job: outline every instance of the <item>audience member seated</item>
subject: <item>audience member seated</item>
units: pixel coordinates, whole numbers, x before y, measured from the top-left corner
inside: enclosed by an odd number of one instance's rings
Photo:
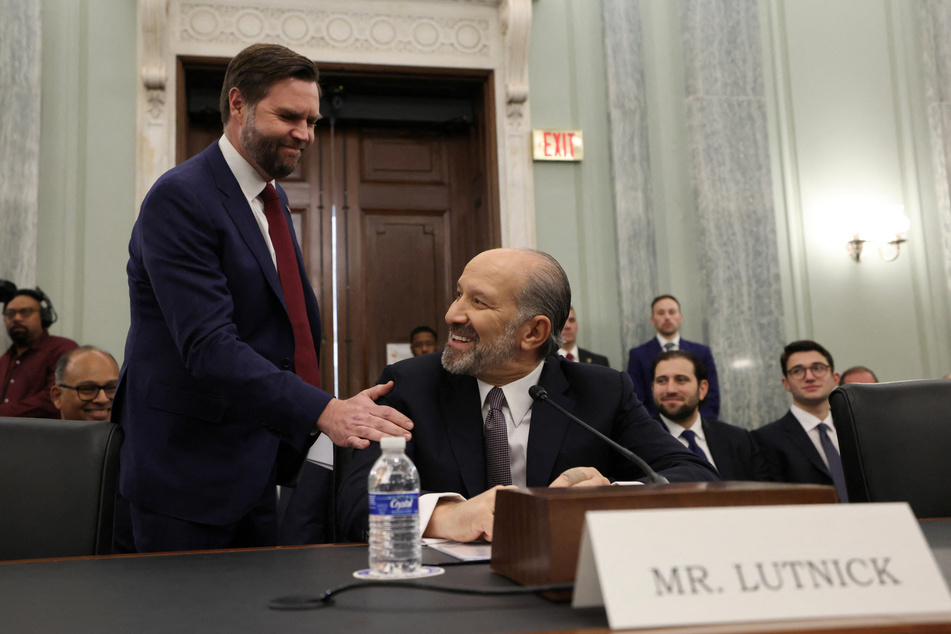
[[[115,359],[111,354],[93,346],[81,346],[65,354],[57,361],[55,369],[55,384],[50,391],[52,402],[59,411],[63,420],[111,421],[112,405],[119,379],[119,368]]]
[[[607,357],[584,349],[579,348],[576,342],[577,338],[578,329],[575,311],[573,307],[570,308],[568,318],[562,329],[562,335],[564,342],[558,351],[558,354],[571,361],[576,361],[584,363],[592,363],[605,366],[610,367]]]
[[[412,331],[410,338],[410,345],[413,356],[432,353],[437,351],[438,347],[436,331],[428,326],[419,326]]]
[[[872,384],[880,382],[874,372],[868,368],[863,366],[852,366],[841,374],[839,385],[843,385],[851,383],[861,383]]]
[[[832,356],[824,347],[814,341],[802,340],[788,344],[781,355],[782,385],[792,395],[793,404],[785,416],[752,432],[766,457],[775,478],[783,482],[834,485],[841,502],[848,502],[837,436],[829,405],[829,395],[837,387],[839,376],[835,371]]]
[[[652,416],[658,415],[652,396],[651,364],[655,356],[662,352],[673,350],[684,350],[695,354],[707,369],[709,386],[707,398],[701,408],[701,415],[708,420],[716,420],[719,415],[720,400],[716,366],[710,348],[702,344],[691,342],[681,338],[679,331],[682,322],[679,301],[671,295],[661,295],[653,300],[651,307],[652,314],[650,320],[657,333],[654,338],[630,350],[627,372],[631,377],[637,395]]]
[[[708,393],[706,370],[701,361],[692,353],[680,350],[661,353],[652,362],[653,398],[659,412],[659,418],[674,437],[678,438],[684,446],[716,467],[722,480],[767,481],[771,478],[766,461],[749,431],[723,422],[702,418],[698,409]]]
[[[54,371],[57,360],[67,352],[77,347],[76,343],[70,339],[49,335],[48,329],[56,320],[56,314],[48,298],[40,289],[17,289],[5,303],[3,312],[4,324],[13,345],[0,357],[0,416],[13,417],[59,418],[59,412],[51,400],[50,391],[54,384]]]
[[[534,385],[545,387],[551,399],[636,453],[671,481],[716,481],[716,472],[708,463],[687,450],[640,406],[627,375],[598,365],[571,362],[555,354],[561,344],[560,329],[567,320],[570,304],[570,287],[563,269],[550,255],[526,249],[495,249],[479,254],[468,263],[458,281],[456,295],[445,317],[450,334],[442,356],[426,355],[389,365],[380,380],[395,382],[392,392],[378,401],[405,413],[416,425],[406,451],[419,470],[422,492],[452,495],[422,495],[419,515],[424,536],[467,541],[492,538],[495,494],[505,486],[597,486],[616,480],[634,481],[646,475],[595,436],[545,403],[533,403],[528,391]],[[353,454],[350,472],[343,482],[338,508],[346,537],[365,540],[368,525],[367,484],[369,470],[380,454],[378,443]]]

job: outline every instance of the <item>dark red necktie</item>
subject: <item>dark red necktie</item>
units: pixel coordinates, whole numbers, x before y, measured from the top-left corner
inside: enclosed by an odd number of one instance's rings
[[[291,323],[295,342],[294,365],[296,374],[310,384],[320,387],[321,383],[317,356],[305,304],[301,276],[292,239],[279,197],[273,185],[268,183],[261,194],[270,237],[276,256],[278,271],[286,306]]]

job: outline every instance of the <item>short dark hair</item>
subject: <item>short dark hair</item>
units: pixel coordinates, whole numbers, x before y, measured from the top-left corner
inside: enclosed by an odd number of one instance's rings
[[[219,103],[222,123],[226,125],[230,117],[229,95],[231,88],[237,88],[251,109],[266,96],[273,85],[279,81],[292,77],[300,80],[318,83],[319,72],[314,62],[284,46],[273,44],[260,43],[249,46],[237,54],[228,65],[224,79]]]
[[[65,379],[66,369],[70,360],[77,354],[84,352],[96,351],[106,355],[110,358],[119,366],[114,356],[110,353],[98,347],[90,345],[84,345],[73,349],[61,356],[56,362],[54,372],[54,380],[55,384],[60,385]]]
[[[664,294],[656,297],[652,300],[651,307],[651,313],[655,305],[660,301],[666,299],[670,299],[674,301],[677,305],[679,312],[680,308],[680,304],[678,300],[672,295],[668,294]]]
[[[530,273],[522,286],[516,293],[516,304],[519,310],[517,319],[520,324],[536,316],[546,316],[551,324],[551,331],[547,340],[540,348],[541,358],[555,354],[564,342],[561,331],[568,318],[571,305],[571,293],[569,280],[564,270],[554,257],[542,251],[533,249],[519,249],[537,256],[540,262]]]
[[[787,376],[787,363],[790,356],[795,353],[813,351],[818,352],[824,356],[830,366],[830,370],[834,371],[834,363],[831,355],[828,350],[816,342],[809,340],[798,340],[790,343],[786,345],[780,359],[783,376]]]
[[[680,350],[669,350],[671,351],[661,352],[654,357],[651,364],[651,380],[653,381],[657,367],[661,362],[673,359],[680,358],[690,361],[693,365],[695,376],[698,383],[708,378],[708,373],[706,368],[702,361],[694,354],[688,351]]]
[[[840,377],[839,385],[844,385],[846,379],[849,375],[854,374],[861,372],[867,372],[872,375],[872,376],[877,383],[879,381],[876,374],[869,368],[864,366],[854,366],[849,368],[842,373]]]
[[[4,308],[15,298],[19,296],[27,296],[34,299],[42,305],[45,300],[47,299],[45,295],[32,289],[24,288],[20,288],[14,292],[4,304]]]
[[[432,334],[434,338],[438,338],[436,331],[432,328],[428,326],[422,325],[424,326],[419,326],[414,329],[413,330],[410,335],[410,341],[412,342],[413,338],[418,334],[423,333],[428,333]]]

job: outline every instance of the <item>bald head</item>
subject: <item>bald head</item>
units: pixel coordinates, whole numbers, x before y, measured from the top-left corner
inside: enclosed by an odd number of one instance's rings
[[[494,249],[478,254],[469,262],[458,280],[456,298],[445,315],[451,336],[443,353],[443,365],[451,372],[471,375],[498,386],[516,380],[536,367],[539,360],[556,352],[562,342],[560,331],[567,319],[570,306],[570,286],[563,270],[554,258],[540,251],[525,249]]]
[[[62,357],[57,363],[55,374],[55,383],[51,390],[51,397],[54,404],[60,411],[62,420],[111,420],[112,403],[119,377],[119,366],[111,354],[93,346],[83,346],[73,350]]]

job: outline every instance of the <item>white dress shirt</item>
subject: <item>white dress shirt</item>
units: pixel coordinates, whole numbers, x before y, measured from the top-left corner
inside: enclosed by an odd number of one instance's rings
[[[688,446],[688,440],[681,435],[688,428],[694,432],[697,445],[703,450],[709,462],[716,468],[716,465],[712,453],[706,440],[699,413],[697,409],[692,423],[689,427],[675,422],[669,419],[662,414],[659,414],[662,421],[672,435],[676,438],[686,447]]]
[[[534,370],[521,379],[500,387],[506,397],[501,410],[506,421],[512,479],[513,485],[525,488],[527,480],[526,458],[533,401],[528,393],[529,388],[537,384],[543,368],[543,362],[539,362]],[[423,494],[419,500],[420,526],[420,535],[425,531],[437,502],[442,497],[453,497],[465,500],[463,496],[457,492]],[[487,397],[492,385],[479,380],[478,384],[482,405],[482,417],[484,422],[489,410]]]
[[[666,351],[665,346],[668,343],[673,343],[675,347],[674,346],[673,350],[680,350],[680,340],[681,338],[678,332],[672,339],[667,339],[661,335],[657,333],[656,337],[661,347],[661,351]]]
[[[828,467],[828,459],[822,446],[818,427],[821,423],[825,423],[828,427],[827,433],[835,447],[836,451],[840,451],[835,427],[832,420],[831,411],[827,414],[825,418],[821,419],[806,411],[794,404],[789,408],[791,412],[802,426],[815,447],[826,466]]]
[[[580,353],[577,344],[574,344],[571,349],[567,350],[560,348],[557,352],[558,356],[559,355],[566,358],[569,353],[574,357],[570,360],[576,361],[576,362],[580,360]]]

